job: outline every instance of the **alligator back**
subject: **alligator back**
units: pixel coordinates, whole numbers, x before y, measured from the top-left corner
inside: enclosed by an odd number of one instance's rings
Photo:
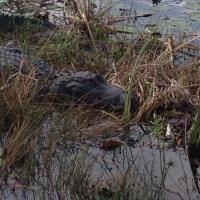
[[[5,70],[8,66],[9,68],[11,67],[15,70],[17,71],[22,70],[23,72],[23,67],[24,67],[28,64],[30,64],[34,66],[34,69],[36,73],[37,78],[43,77],[48,78],[46,77],[52,78],[50,77],[54,76],[54,70],[44,61],[40,59],[36,59],[28,53],[23,53],[21,49],[15,48],[4,47],[0,47],[0,66],[4,68]]]

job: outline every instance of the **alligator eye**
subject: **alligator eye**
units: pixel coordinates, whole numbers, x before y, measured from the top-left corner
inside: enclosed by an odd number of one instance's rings
[[[90,85],[91,84],[96,82],[92,79],[88,79],[87,81]]]
[[[96,77],[96,79],[99,81],[97,82],[104,83],[105,81],[105,80],[101,75],[97,74]]]

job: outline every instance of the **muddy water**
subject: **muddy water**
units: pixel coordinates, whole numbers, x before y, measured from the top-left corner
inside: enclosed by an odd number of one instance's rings
[[[132,31],[136,31],[138,29],[142,30],[147,29],[160,31],[164,34],[172,33],[195,32],[200,32],[200,4],[199,0],[108,0],[104,1],[100,0],[94,0],[95,5],[94,12],[98,13],[106,7],[110,7],[107,5],[112,5],[110,10],[110,14],[114,15],[123,16],[135,16],[133,17],[141,16],[145,14],[152,14],[151,16],[145,17],[133,18],[121,24]],[[44,14],[47,10],[49,12],[50,20],[57,24],[66,24],[68,21],[67,17],[72,14],[70,7],[68,5],[65,9],[65,4],[61,1],[48,0],[50,1],[43,1],[42,6],[40,1],[32,1],[35,2],[26,6],[24,10],[27,15],[31,15],[33,11],[38,9],[39,12]],[[5,7],[1,7],[2,11],[10,12],[10,10]]]
[[[139,29],[147,29],[160,31],[164,34],[172,33],[195,32],[200,32],[200,2],[197,0],[178,0],[174,1],[170,0],[153,1],[149,0],[120,0],[118,4],[114,8],[115,12],[120,14],[130,16],[128,15],[133,15],[140,16],[146,14],[152,14],[152,16],[146,17],[139,17],[134,23],[134,19],[125,24],[131,28],[134,24]]]

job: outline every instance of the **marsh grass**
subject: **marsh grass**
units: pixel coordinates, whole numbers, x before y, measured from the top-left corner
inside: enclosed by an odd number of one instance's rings
[[[155,112],[153,115],[153,120],[151,122],[153,129],[153,133],[154,133],[156,137],[160,138],[163,134],[164,127],[164,123],[161,117],[157,116]]]
[[[32,183],[40,154],[40,149],[37,145],[42,137],[44,123],[49,116],[56,114],[57,120],[47,135],[48,141],[43,143],[45,150],[42,165],[47,176],[43,175],[48,184],[39,183],[44,191],[55,193],[61,199],[131,199],[134,193],[138,199],[163,199],[165,195],[162,189],[151,188],[149,185],[143,190],[134,185],[134,177],[127,172],[121,181],[115,183],[119,186],[113,192],[111,187],[106,194],[90,185],[88,175],[90,168],[86,163],[86,155],[78,154],[74,157],[67,154],[61,154],[59,158],[58,176],[56,181],[51,167],[60,146],[64,149],[71,151],[71,147],[77,142],[86,141],[97,136],[115,133],[128,123],[135,122],[143,123],[153,121],[154,132],[160,136],[163,126],[161,119],[163,112],[175,109],[187,114],[192,117],[196,106],[200,103],[199,94],[200,78],[199,63],[194,63],[187,67],[178,66],[174,61],[176,53],[181,49],[190,44],[191,41],[173,45],[170,39],[166,45],[164,40],[153,36],[149,33],[142,33],[134,40],[124,40],[118,36],[123,30],[112,29],[106,19],[107,9],[103,9],[95,15],[89,6],[89,1],[79,5],[76,0],[77,16],[73,18],[73,23],[66,28],[61,27],[51,32],[43,32],[39,29],[33,29],[27,25],[12,34],[2,35],[0,39],[3,43],[11,39],[19,46],[31,50],[36,57],[41,57],[57,68],[65,70],[89,70],[103,74],[109,82],[126,90],[127,96],[123,116],[119,113],[110,113],[92,108],[84,105],[73,105],[69,108],[62,109],[64,105],[47,104],[34,101],[38,90],[38,84],[34,77],[34,71],[29,71],[26,75],[17,73],[12,78],[2,73],[0,81],[0,125],[3,154],[1,161],[1,173],[2,177],[10,176],[12,169],[19,170],[22,177],[30,177]],[[199,145],[199,109],[192,129],[191,142]],[[132,115],[130,111],[130,96],[134,92],[140,97],[140,106],[137,112]],[[110,122],[110,124],[100,126],[102,122]],[[92,126],[97,126],[91,130],[86,132]],[[44,194],[40,194],[42,199]],[[165,120],[168,121],[168,115]]]
[[[198,108],[196,112],[195,118],[191,129],[190,140],[192,146],[193,144],[196,148],[200,148],[200,108]]]
[[[25,156],[29,152],[31,148],[31,144],[34,140],[35,134],[35,130],[41,122],[44,116],[46,111],[43,109],[36,107],[33,102],[37,84],[34,78],[33,74],[28,75],[26,76],[22,74],[17,74],[9,80],[9,82],[5,81],[5,77],[2,77],[1,82],[1,128],[3,137],[7,136],[5,143],[5,153],[4,151],[5,160],[2,166],[3,169],[7,169],[11,167],[15,162]]]

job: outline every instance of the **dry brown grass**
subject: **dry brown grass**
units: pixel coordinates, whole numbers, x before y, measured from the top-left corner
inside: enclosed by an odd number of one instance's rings
[[[198,62],[194,63],[187,67],[176,64],[174,62],[177,49],[183,48],[182,44],[169,44],[165,45],[164,42],[157,43],[155,48],[156,39],[152,37],[147,37],[143,42],[139,39],[136,43],[131,45],[124,54],[124,56],[116,63],[118,71],[113,75],[112,81],[125,88],[130,84],[130,80],[132,77],[132,83],[131,90],[136,92],[140,96],[141,106],[138,111],[136,119],[139,123],[149,118],[157,109],[162,108],[165,110],[174,108],[187,112],[193,110],[199,103],[199,85],[200,81],[199,74],[200,72]],[[144,47],[142,46],[137,50],[138,45],[138,41],[143,44],[148,43],[142,53],[139,51]]]
[[[10,168],[14,164],[18,161],[22,159],[28,155],[33,149],[34,142],[35,137],[33,137],[34,135],[32,128],[32,123],[29,121],[25,119],[22,121],[20,121],[20,120],[12,124],[12,126],[10,130],[9,131],[9,137],[6,143],[5,149],[4,154],[5,152],[5,159],[3,164],[1,167],[2,170],[5,170]]]
[[[25,104],[26,105],[29,104],[34,97],[35,92],[34,91],[37,85],[37,81],[34,77],[34,73],[30,73],[29,75],[22,74],[19,72],[17,72],[17,73],[9,75],[9,77],[3,77],[3,74],[2,77],[2,83],[1,90],[3,97],[4,100],[8,108],[8,109],[13,110],[21,108],[23,108]]]
[[[16,73],[12,75],[6,76],[3,74],[1,74],[1,97],[0,95],[1,101],[0,107],[1,109],[1,130],[5,129],[6,133],[1,133],[2,135],[6,134],[7,136],[5,139],[4,153],[5,159],[3,164],[1,167],[2,169],[6,169],[10,168],[13,164],[22,158],[26,155],[31,151],[37,129],[42,119],[42,115],[46,112],[40,108],[36,108],[34,105],[34,95],[36,94],[37,86],[37,81],[34,77],[34,72],[30,72],[30,74],[26,75],[20,73]]]

